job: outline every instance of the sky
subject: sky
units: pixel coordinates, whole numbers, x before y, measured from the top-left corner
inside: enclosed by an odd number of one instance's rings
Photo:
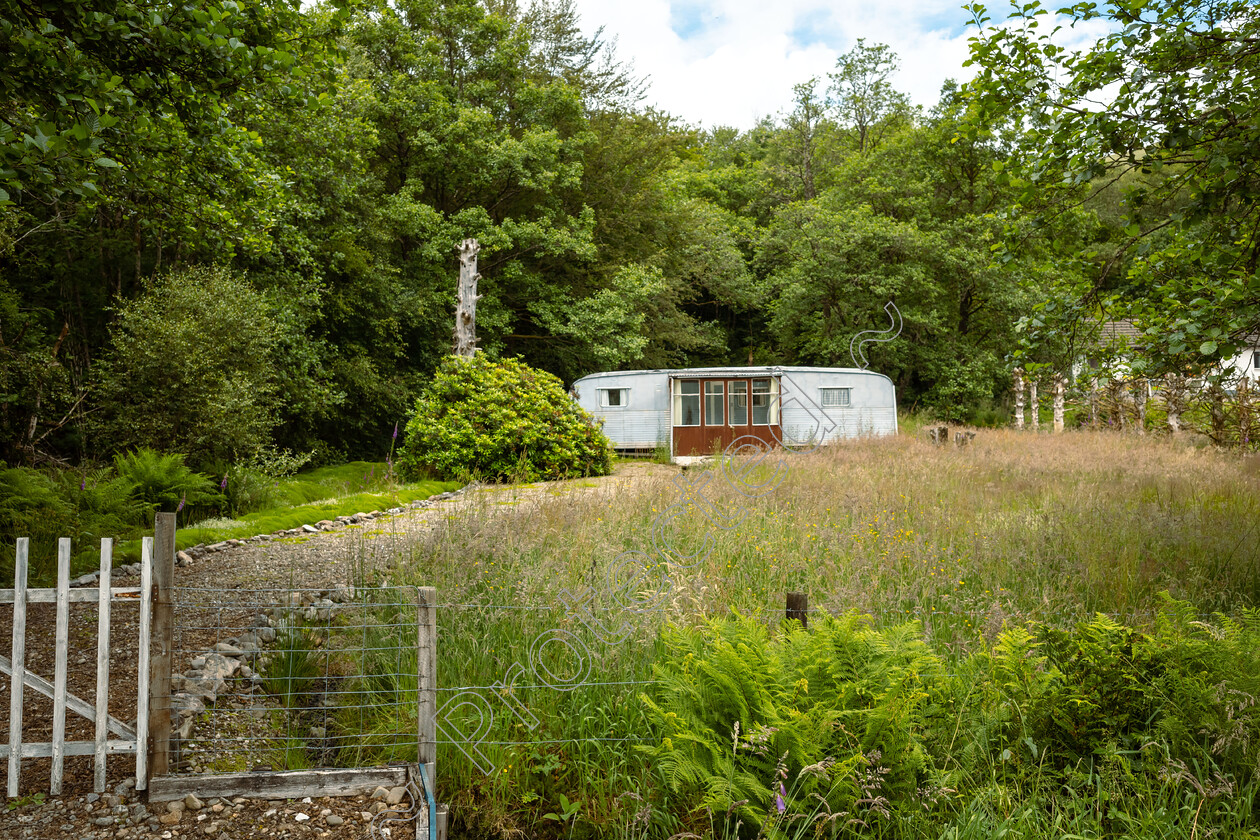
[[[935,104],[945,79],[967,80],[972,70],[962,66],[968,56],[969,20],[960,0],[742,0],[574,0],[588,36],[602,24],[605,37],[617,37],[617,56],[632,61],[637,75],[651,77],[645,104],[654,105],[693,125],[750,128],[762,117],[790,111],[793,85],[817,76],[824,81],[839,57],[853,47],[857,38],[888,44],[900,59],[900,70],[892,80],[894,87],[927,108]]]

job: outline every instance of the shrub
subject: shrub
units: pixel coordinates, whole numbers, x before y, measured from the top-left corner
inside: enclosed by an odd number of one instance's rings
[[[531,481],[609,474],[611,467],[611,444],[590,418],[566,393],[560,380],[550,374],[533,369],[516,359],[493,361],[480,353],[470,359],[452,357],[443,362],[428,388],[417,401],[415,414],[406,427],[405,443],[397,463],[405,476],[430,471],[446,479],[470,474],[486,478]]]
[[[278,329],[266,301],[247,281],[220,267],[193,267],[153,279],[138,298],[119,304],[108,353],[97,365],[97,403],[103,414],[98,427],[108,448],[148,447],[159,450],[185,452],[196,465],[251,456],[269,444],[278,402],[274,351]]]

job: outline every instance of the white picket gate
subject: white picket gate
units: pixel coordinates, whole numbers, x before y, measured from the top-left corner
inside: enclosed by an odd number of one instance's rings
[[[0,670],[11,677],[8,746],[0,746],[0,757],[8,758],[7,795],[11,798],[18,796],[22,758],[52,758],[50,794],[61,794],[65,756],[94,755],[94,788],[97,793],[105,791],[107,755],[135,755],[137,790],[146,789],[149,728],[149,681],[153,537],[142,540],[141,586],[137,587],[113,587],[111,581],[113,540],[101,540],[100,575],[96,586],[70,588],[71,539],[59,540],[57,582],[54,589],[27,589],[29,538],[17,539],[14,589],[0,589],[0,604],[13,604],[12,658],[0,657]],[[137,691],[137,723],[133,726],[109,715],[108,702],[111,605],[116,602],[139,602],[139,637]],[[94,703],[89,703],[67,692],[70,603],[98,603],[97,679]],[[27,604],[56,603],[56,613],[54,681],[26,671]],[[28,687],[54,700],[51,742],[23,743],[22,727],[24,689]],[[93,741],[65,741],[66,708],[96,723]]]

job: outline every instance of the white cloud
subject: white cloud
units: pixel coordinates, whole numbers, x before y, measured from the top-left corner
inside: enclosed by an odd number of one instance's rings
[[[839,0],[575,0],[588,33],[602,25],[606,36],[618,38],[618,56],[633,61],[638,74],[651,76],[647,101],[693,124],[750,127],[758,118],[790,109],[793,85],[814,76],[824,77],[858,38],[889,44],[902,60],[894,85],[925,106],[933,105],[946,78],[963,79],[971,75],[962,65],[967,56],[967,18],[958,0],[904,0],[880,3]]]
[[[651,77],[647,101],[692,124],[750,127],[761,117],[790,110],[793,85],[815,76],[825,78],[839,56],[852,48],[857,38],[890,45],[902,64],[893,85],[927,108],[935,104],[944,80],[964,81],[974,74],[962,65],[969,55],[968,40],[975,32],[959,0],[886,0],[874,3],[849,0],[575,0],[588,34],[603,25],[605,36],[618,38],[618,56],[633,61],[637,74]]]

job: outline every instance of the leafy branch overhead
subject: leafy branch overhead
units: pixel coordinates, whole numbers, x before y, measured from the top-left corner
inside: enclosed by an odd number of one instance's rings
[[[1260,97],[1260,11],[1254,3],[1237,0],[1166,0],[1156,3],[1079,3],[1053,13],[1037,1],[1020,5],[998,26],[982,4],[966,7],[981,30],[972,40],[971,62],[979,71],[967,90],[970,113],[964,137],[986,136],[1002,125],[1016,125],[1013,162],[1000,176],[1020,192],[1022,206],[1044,220],[1086,204],[1095,207],[1115,199],[1121,231],[1110,241],[1082,249],[1080,257],[1095,267],[1083,282],[1064,283],[1061,296],[1136,319],[1146,329],[1145,347],[1154,373],[1204,365],[1234,354],[1246,338],[1260,330],[1260,206]]]

